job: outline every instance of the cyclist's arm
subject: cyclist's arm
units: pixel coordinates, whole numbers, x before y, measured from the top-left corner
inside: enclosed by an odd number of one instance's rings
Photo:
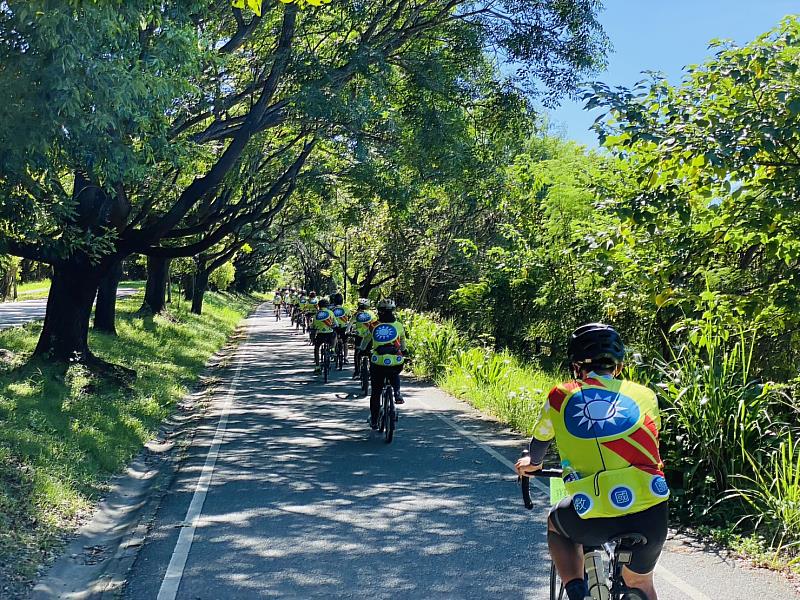
[[[369,331],[362,337],[362,340],[360,346],[360,351],[365,351],[371,342],[372,340],[372,333],[373,332]]]
[[[529,444],[530,464],[535,465],[541,465],[552,441],[555,436],[555,430],[550,415],[550,404],[549,399],[543,405],[538,422],[534,428],[533,436]]]

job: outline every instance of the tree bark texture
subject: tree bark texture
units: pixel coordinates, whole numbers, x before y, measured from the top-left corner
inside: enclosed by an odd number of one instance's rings
[[[55,361],[91,362],[94,358],[88,347],[88,331],[92,307],[103,272],[95,266],[75,260],[54,267],[51,286],[47,301],[46,314],[41,334],[34,353],[34,357],[43,357]]]
[[[194,314],[201,315],[205,291],[207,290],[209,277],[209,272],[207,267],[198,265],[198,268],[195,277],[195,281],[192,300],[191,312]]]
[[[116,306],[118,286],[123,274],[123,270],[122,259],[113,264],[106,275],[100,282],[98,289],[94,320],[94,329],[109,334],[116,335],[115,323],[116,315]]]
[[[148,312],[153,314],[157,314],[163,311],[165,307],[166,290],[168,278],[169,264],[171,259],[160,257],[153,257],[147,256],[147,276],[144,302],[140,310],[142,312]]]

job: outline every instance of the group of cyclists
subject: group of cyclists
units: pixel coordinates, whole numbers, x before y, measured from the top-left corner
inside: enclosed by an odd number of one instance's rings
[[[515,471],[522,477],[534,476],[541,469],[551,443],[556,440],[567,497],[551,508],[547,523],[548,548],[563,586],[558,598],[565,594],[568,600],[591,600],[611,597],[592,586],[585,562],[591,553],[583,549],[602,547],[606,542],[636,533],[640,543],[632,547],[627,562],[619,569],[625,591],[613,598],[658,600],[652,577],[666,538],[669,490],[659,452],[660,415],[655,393],[646,387],[620,378],[626,349],[616,329],[602,323],[590,323],[577,328],[569,338],[568,351],[573,380],[557,385],[549,393],[525,456],[516,462]],[[274,300],[276,314],[283,310],[305,322],[313,340],[315,368],[319,373],[319,346],[325,341],[333,345],[354,341],[354,377],[359,375],[359,356],[365,352],[370,358],[370,426],[376,429],[380,393],[386,379],[394,389],[400,404],[400,374],[407,356],[405,330],[395,316],[396,302],[387,298],[378,301],[374,313],[369,300],[361,297],[353,311],[344,306],[342,294],[335,293],[326,298],[311,292],[291,288],[277,291]]]
[[[280,319],[281,312],[290,316],[295,327],[309,332],[309,340],[314,349],[315,375],[320,374],[320,347],[326,343],[336,352],[339,348],[347,362],[349,341],[353,343],[354,380],[361,376],[361,356],[369,356],[370,402],[370,427],[374,430],[378,428],[381,391],[386,381],[394,388],[394,403],[403,405],[404,401],[400,393],[400,375],[408,355],[408,350],[404,326],[396,317],[396,303],[390,298],[380,299],[373,310],[371,300],[360,297],[354,310],[345,305],[343,294],[336,292],[327,297],[318,295],[315,291],[291,288],[276,290],[273,300],[276,319]]]

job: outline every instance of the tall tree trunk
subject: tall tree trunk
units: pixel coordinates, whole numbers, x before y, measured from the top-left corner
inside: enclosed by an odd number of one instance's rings
[[[113,264],[107,274],[100,282],[98,289],[94,320],[94,329],[109,334],[116,335],[115,323],[116,313],[116,305],[118,286],[123,274],[123,267],[121,259]]]
[[[92,306],[104,271],[83,261],[76,260],[54,267],[51,286],[48,297],[44,323],[33,357],[42,357],[57,361],[91,362],[94,358],[88,347],[88,331]]]
[[[209,274],[207,266],[198,264],[195,280],[192,302],[191,312],[198,315],[202,315],[202,309],[204,294],[208,286]]]
[[[183,276],[184,294],[184,298],[188,301],[192,300],[194,292],[195,275],[192,273],[188,273]]]
[[[163,311],[165,306],[166,289],[170,259],[159,257],[153,257],[147,256],[147,276],[144,302],[139,312],[157,314]]]

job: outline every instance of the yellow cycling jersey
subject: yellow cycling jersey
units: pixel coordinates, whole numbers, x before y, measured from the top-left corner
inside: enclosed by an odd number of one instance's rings
[[[370,332],[362,339],[361,350],[365,350],[372,342],[371,362],[375,365],[382,366],[395,366],[403,364],[404,360],[403,353],[406,347],[405,333],[403,325],[396,321],[391,323],[378,322]]]
[[[351,320],[353,332],[358,336],[362,338],[366,337],[377,322],[377,316],[372,312],[368,310],[361,310],[356,313],[354,318]]]
[[[664,476],[658,441],[660,417],[655,393],[647,387],[631,382],[593,374],[588,379],[557,385],[549,394],[534,432],[534,438],[543,441],[556,440],[563,465],[574,469],[574,475],[565,477],[565,485],[577,512],[582,518],[615,517],[643,511],[666,500],[671,495]]]
[[[336,306],[331,308],[332,309],[337,320],[337,327],[345,327],[350,319],[351,314],[350,310],[342,306]]]
[[[330,308],[321,308],[316,313],[311,327],[319,333],[331,333],[337,325],[336,317]]]

